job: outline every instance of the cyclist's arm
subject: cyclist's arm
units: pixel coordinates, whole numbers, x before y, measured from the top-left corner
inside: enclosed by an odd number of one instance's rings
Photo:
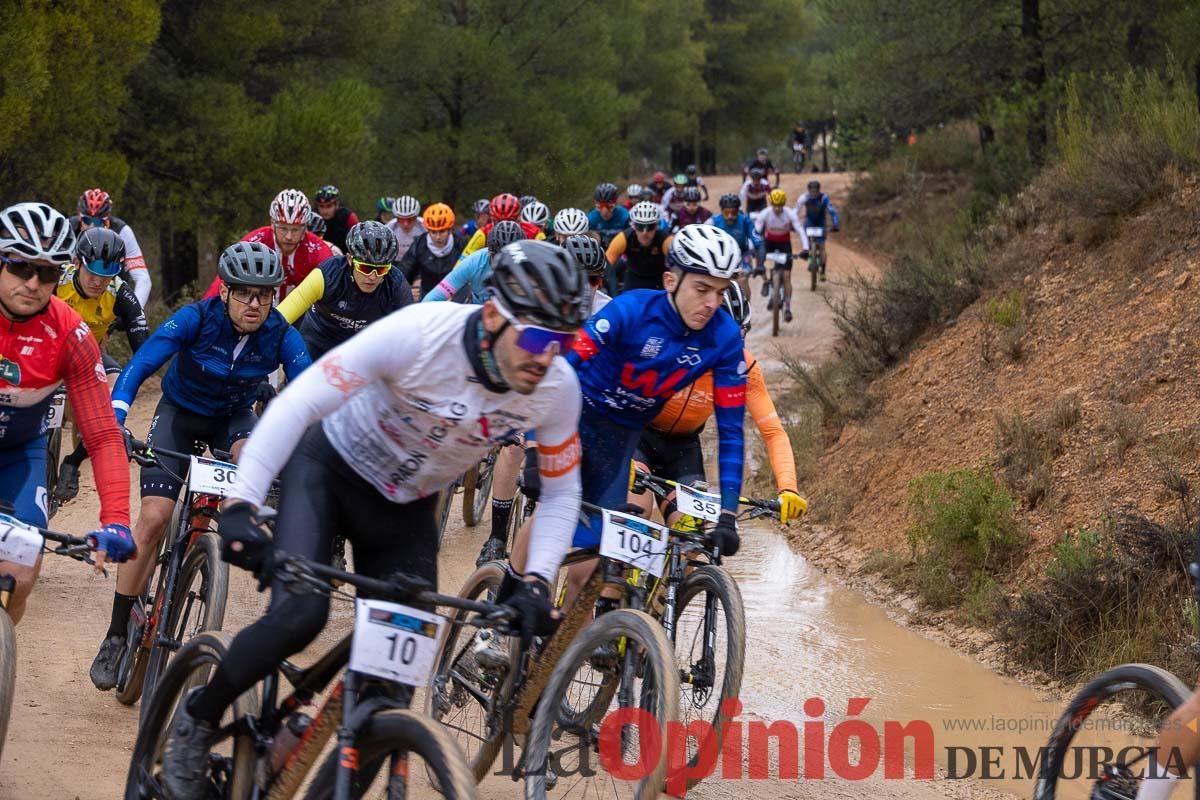
[[[525,571],[550,580],[555,576],[570,546],[579,518],[581,491],[580,468],[581,448],[576,424],[581,410],[581,392],[573,370],[561,370],[566,377],[560,389],[559,398],[548,421],[538,426],[536,436],[541,493],[534,515]]]
[[[295,324],[313,304],[322,298],[325,284],[323,271],[318,268],[311,271],[296,288],[291,291],[278,306],[278,310],[290,324]]]
[[[479,262],[478,258],[462,259],[437,285],[426,290],[421,298],[421,302],[435,302],[451,300],[463,287],[474,282],[474,277],[478,270],[477,266]]]
[[[611,265],[615,265],[619,259],[625,252],[627,244],[626,236],[624,230],[615,236],[611,241],[606,251],[607,262]]]
[[[347,218],[347,230],[355,225],[359,224],[360,220],[355,212],[351,211]]]
[[[746,402],[747,409],[762,437],[779,491],[788,490],[799,493],[794,457],[790,441],[781,423],[759,364],[755,361],[748,371]],[[747,360],[751,358],[750,353],[744,353]]]
[[[750,185],[750,181],[746,180],[743,184],[739,192],[739,196],[742,208],[748,208],[748,188]]]
[[[730,342],[720,360],[713,368],[714,390],[714,413],[718,426],[719,459],[719,475],[723,510],[736,513],[741,490],[743,463],[744,433],[743,429],[746,389],[745,371],[746,367],[735,324],[731,318],[725,317],[725,321],[732,330],[731,336],[723,340]]]
[[[394,314],[364,329],[324,356],[316,366],[303,372],[269,406],[253,432],[240,456],[236,498],[261,506],[273,481],[298,444],[304,431],[312,424],[334,412],[364,387],[377,380],[401,381],[416,362],[423,333],[412,317],[420,315]],[[397,347],[396,342],[405,342],[405,347]]]
[[[566,353],[566,358],[569,364],[576,369],[584,362],[589,360],[599,353],[602,348],[607,347],[620,340],[625,318],[620,314],[621,304],[610,302],[605,307],[588,318],[578,332],[571,350]]]
[[[829,213],[831,218],[833,227],[840,227],[840,222],[838,214],[827,194],[824,200],[825,206]]]
[[[419,249],[418,240],[415,239],[412,244],[397,263],[395,266],[410,284],[416,281],[420,274],[420,264],[417,259],[416,255]],[[427,240],[425,245],[428,246]]]
[[[136,353],[149,338],[149,330],[142,306],[138,300],[133,289],[127,284],[122,282],[116,288],[116,298],[113,309],[116,318],[126,332],[131,351]]]
[[[759,234],[754,223],[748,215],[743,221],[743,226],[746,237],[751,249],[756,250],[764,245],[764,240]]]
[[[752,226],[756,232],[756,233],[761,235],[765,229],[765,215],[767,210],[760,211],[756,217],[751,217],[752,221]]]
[[[465,246],[459,259],[460,263],[462,259],[486,246],[486,235],[481,228],[475,231],[471,238]]]
[[[803,251],[808,251],[810,248],[810,242],[805,229],[805,225],[801,220],[799,215],[791,209],[786,210],[791,213],[793,228],[798,234],[801,241],[801,246]]]
[[[62,354],[61,373],[64,377],[68,400],[74,410],[74,419],[94,465],[96,486],[100,499],[100,525],[117,524],[130,526],[129,503],[129,471],[122,433],[113,414],[98,345],[88,329],[81,323],[80,327],[68,333]]]
[[[145,262],[143,254],[135,234],[130,226],[125,225],[119,234],[126,248],[126,258],[125,267],[134,286],[133,291],[140,305],[144,309],[148,301],[152,286],[152,279]]]
[[[164,365],[187,344],[193,342],[200,332],[201,316],[196,303],[183,307],[164,322],[133,356],[117,380],[112,392],[112,406],[116,413],[117,421],[123,424],[130,407],[142,383]]]
[[[283,369],[289,382],[293,381],[313,363],[302,336],[296,328],[290,326],[285,332],[280,346],[279,357],[280,365]]]

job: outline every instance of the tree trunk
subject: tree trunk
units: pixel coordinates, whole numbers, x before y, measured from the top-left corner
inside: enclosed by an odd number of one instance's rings
[[[1022,21],[1021,34],[1024,46],[1023,51],[1027,59],[1027,64],[1024,76],[1028,89],[1035,97],[1034,111],[1028,123],[1027,136],[1027,144],[1032,162],[1037,165],[1042,163],[1048,138],[1047,127],[1047,110],[1044,92],[1046,73],[1041,35],[1040,0],[1022,0]]]

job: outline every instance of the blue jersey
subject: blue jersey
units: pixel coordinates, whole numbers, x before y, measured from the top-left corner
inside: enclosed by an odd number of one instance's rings
[[[282,365],[289,380],[294,380],[311,362],[302,337],[277,310],[272,309],[261,327],[252,334],[242,335],[234,330],[223,302],[216,297],[185,306],[166,320],[134,355],[118,379],[113,391],[113,405],[122,423],[142,383],[174,356],[162,383],[162,394],[166,400],[192,413],[203,416],[225,417],[254,405],[258,384]]]
[[[840,227],[839,217],[828,196],[822,192],[812,195],[806,192],[797,201],[797,211],[803,215],[803,220],[806,227],[826,228],[826,213],[832,218],[832,227]]]
[[[747,369],[739,327],[723,308],[698,332],[685,326],[664,290],[644,289],[625,291],[586,321],[567,360],[577,369],[585,413],[595,415],[626,429],[641,430],[653,419],[674,393],[688,386],[709,369],[713,371],[715,416],[718,422],[720,479],[723,509],[736,511],[741,488],[743,453],[743,418]]]
[[[603,219],[598,209],[594,208],[587,214],[590,230],[597,231],[608,231],[619,232],[630,226],[629,211],[620,205],[614,207],[612,215],[608,220]]]
[[[737,242],[743,253],[755,250],[764,243],[756,231],[754,223],[749,216],[740,211],[735,221],[731,225],[722,214],[715,214],[707,222],[731,235]]]
[[[456,299],[462,302],[481,304],[487,300],[489,295],[485,282],[492,272],[489,249],[484,248],[461,258],[456,266],[434,287],[422,295],[421,302],[432,302]],[[462,298],[464,288],[469,291],[469,296]]]

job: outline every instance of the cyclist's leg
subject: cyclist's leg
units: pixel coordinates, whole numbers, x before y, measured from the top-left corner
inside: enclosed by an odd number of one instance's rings
[[[80,466],[88,456],[86,448],[74,423],[73,411],[68,403],[65,418],[72,421],[72,441],[75,446],[73,450],[63,458],[59,471],[58,487],[57,492],[62,498],[73,498],[78,490],[78,475]],[[110,394],[117,378],[122,370],[121,365],[109,354],[102,351],[102,360],[108,383]]]
[[[662,451],[662,464],[659,476],[687,486],[705,479],[703,452],[699,439],[699,432],[688,435],[670,438],[664,437],[660,438],[660,447]],[[668,525],[673,525],[680,517],[675,501],[675,496],[673,492],[667,499],[662,509],[663,517]]]
[[[650,429],[648,427],[641,435],[633,457],[634,465],[640,470],[655,475],[660,475],[658,459]],[[627,503],[637,505],[641,510],[641,515],[648,519],[652,516],[654,505],[655,495],[648,490],[643,490],[642,494],[635,494],[631,489],[628,494]]]
[[[524,456],[524,448],[518,445],[502,447],[497,454],[493,467],[492,480],[491,523],[489,538],[506,543],[509,520],[517,488],[518,476],[521,470]]]
[[[47,450],[46,435],[44,434],[22,445],[0,451],[0,497],[13,505],[13,517],[28,524],[44,528],[47,523],[47,496],[45,481]],[[10,575],[16,580],[16,587],[7,607],[8,614],[14,624],[18,623],[23,615],[27,599],[33,588],[40,570],[42,560],[40,556],[34,566],[26,566],[0,560],[0,575]]]
[[[790,240],[783,249],[789,256],[789,260],[775,266],[781,271],[781,279],[783,287],[783,298],[784,308],[789,311],[792,295],[792,262],[790,258],[792,254],[792,248]]]

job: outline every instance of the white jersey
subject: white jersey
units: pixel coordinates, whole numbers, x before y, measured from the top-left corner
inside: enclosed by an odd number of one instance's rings
[[[593,294],[591,309],[591,313],[594,315],[604,308],[613,298],[600,289],[596,289]]]
[[[126,248],[126,259],[125,266],[130,276],[133,286],[134,293],[144,309],[147,304],[152,286],[152,281],[139,243],[131,227],[126,223],[118,233]]]
[[[425,229],[420,218],[416,219],[410,231],[406,234],[399,226],[395,218],[386,223],[387,227],[391,229],[396,237],[399,248],[396,262],[403,258],[415,239],[421,234],[425,233]]]
[[[809,249],[809,242],[803,226],[800,221],[794,209],[784,206],[777,209],[773,206],[768,206],[755,216],[755,229],[767,242],[790,242],[790,235],[793,231],[799,234],[803,251]]]
[[[271,403],[246,445],[239,461],[238,497],[259,506],[306,429],[319,420],[332,445],[351,468],[389,500],[403,504],[442,490],[497,445],[533,429],[538,440],[542,490],[534,525],[527,570],[552,580],[574,534],[580,506],[580,446],[577,429],[582,396],[574,371],[562,357],[556,357],[534,393],[492,392],[477,378],[463,342],[465,328],[480,307],[448,303],[414,304],[375,322],[310,366]]]

